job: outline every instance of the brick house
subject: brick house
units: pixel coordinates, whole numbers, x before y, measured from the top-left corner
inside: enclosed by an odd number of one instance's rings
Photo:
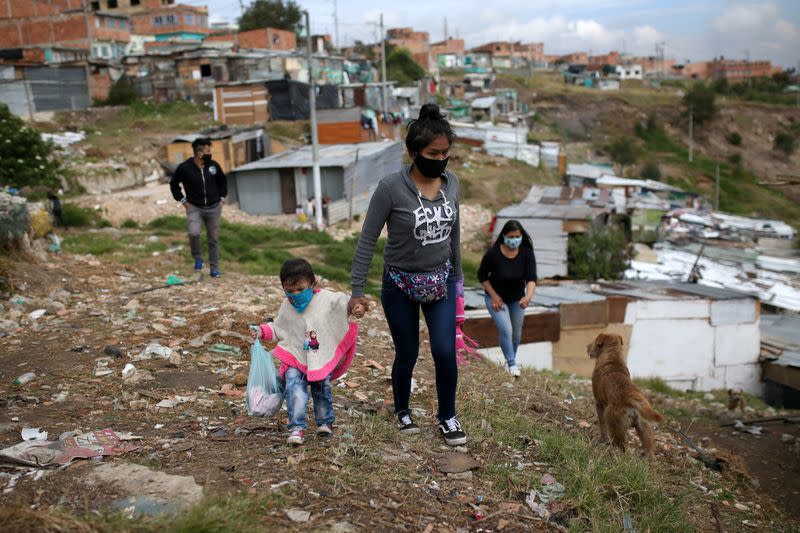
[[[387,30],[387,42],[397,47],[408,49],[411,53],[413,60],[423,68],[427,72],[436,66],[431,58],[431,47],[428,32],[418,32],[409,27],[403,28],[392,28]]]
[[[297,41],[295,32],[273,28],[263,28],[243,32],[212,35],[208,36],[204,41],[206,43],[230,43],[231,48],[235,46],[241,49],[264,49],[290,51],[297,48]]]
[[[463,39],[448,38],[447,40],[431,44],[430,49],[430,53],[432,57],[436,62],[440,68],[453,68],[462,66],[464,64],[465,48],[465,43]]]

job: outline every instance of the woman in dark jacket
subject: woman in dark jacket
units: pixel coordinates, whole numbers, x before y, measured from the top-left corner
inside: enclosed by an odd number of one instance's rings
[[[484,288],[486,305],[498,329],[501,349],[505,357],[509,373],[516,377],[521,375],[516,363],[516,354],[520,343],[525,310],[534,296],[537,280],[535,255],[531,238],[518,221],[510,219],[503,227],[494,245],[487,251],[482,260],[478,272],[478,279]]]

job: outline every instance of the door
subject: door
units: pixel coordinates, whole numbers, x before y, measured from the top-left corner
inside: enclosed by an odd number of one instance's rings
[[[283,213],[290,214],[295,212],[297,204],[297,199],[295,186],[294,171],[293,169],[279,169],[281,193],[282,207]]]

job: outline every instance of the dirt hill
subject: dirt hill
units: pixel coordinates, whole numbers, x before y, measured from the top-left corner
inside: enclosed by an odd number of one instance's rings
[[[648,392],[657,409],[671,416],[670,426],[683,425],[708,456],[727,459],[721,472],[704,467],[684,441],[663,427],[657,430],[657,456],[651,463],[639,457],[638,441],[623,455],[598,440],[589,380],[526,370],[516,382],[496,365],[478,360],[460,368],[458,406],[470,443],[455,451],[444,446],[435,429],[435,391],[432,362],[424,340],[411,404],[424,431],[416,438],[399,437],[392,418],[390,374],[393,347],[378,301],[359,325],[358,355],[349,373],[335,385],[336,426],[334,438],[325,442],[310,436],[304,447],[288,448],[282,414],[265,420],[246,417],[241,396],[248,363],[247,324],[275,315],[282,297],[277,278],[227,272],[223,278],[135,294],[143,289],[162,286],[168,273],[190,280],[188,260],[179,253],[152,254],[131,264],[104,257],[66,253],[43,263],[17,262],[11,274],[15,294],[4,305],[4,333],[0,340],[0,445],[17,444],[22,427],[40,427],[56,439],[61,432],[106,429],[133,433],[138,450],[100,462],[77,460],[69,468],[22,471],[0,468],[4,524],[22,519],[25,531],[53,531],[56,523],[83,531],[249,531],[282,529],[316,531],[489,531],[571,530],[620,531],[628,520],[639,531],[689,530],[788,531],[792,522],[788,508],[751,478],[741,460],[694,433],[692,420],[713,426],[722,395],[699,396]],[[128,521],[112,510],[138,494],[179,506],[185,494],[197,494],[202,487],[203,500],[174,517],[144,517]],[[181,357],[134,360],[152,343],[170,348]],[[38,377],[24,386],[11,385],[15,377],[30,370]],[[120,373],[128,362],[137,366],[135,377],[125,382]],[[554,495],[548,504],[530,498],[531,490]],[[30,316],[37,308],[48,312],[38,319]],[[323,286],[344,290],[342,286],[323,281]],[[124,236],[116,240],[137,246]]]

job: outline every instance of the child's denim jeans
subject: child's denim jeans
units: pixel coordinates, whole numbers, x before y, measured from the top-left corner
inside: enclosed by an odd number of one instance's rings
[[[289,420],[288,429],[298,428],[307,429],[306,414],[309,397],[308,388],[309,384],[305,374],[292,366],[285,372],[285,396]],[[316,426],[331,425],[335,418],[332,401],[331,379],[329,375],[324,381],[310,382],[311,394],[313,399],[314,415]]]

